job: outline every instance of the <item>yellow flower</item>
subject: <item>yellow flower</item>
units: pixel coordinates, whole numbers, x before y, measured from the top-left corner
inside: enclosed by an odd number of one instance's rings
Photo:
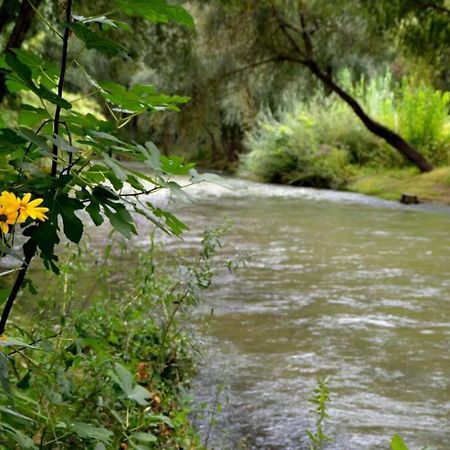
[[[4,207],[9,210],[14,210],[17,212],[19,209],[19,200],[14,193],[3,191],[0,196],[0,204]]]
[[[12,209],[4,207],[6,206],[0,205],[0,230],[4,233],[2,234],[7,234],[9,231],[9,225],[12,225],[16,223],[18,218],[18,210],[16,209]]]
[[[17,222],[22,224],[29,217],[35,220],[43,221],[49,218],[45,214],[49,209],[45,207],[38,207],[43,201],[43,199],[39,198],[31,201],[31,193],[26,193],[22,199],[18,199],[18,204],[19,216]]]
[[[6,335],[0,335],[0,340],[6,341],[8,338]]]

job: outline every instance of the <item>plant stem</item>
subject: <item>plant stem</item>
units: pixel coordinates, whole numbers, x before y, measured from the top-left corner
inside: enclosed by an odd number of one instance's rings
[[[29,266],[32,259],[36,252],[36,244],[34,244],[32,249],[28,253],[25,258],[22,264],[10,294],[5,305],[1,315],[0,324],[0,334],[1,336],[4,332],[9,315],[11,310],[19,291],[22,286]]]
[[[67,62],[68,46],[68,42],[70,34],[70,30],[67,26],[71,21],[72,0],[67,0],[66,17],[66,24],[64,32],[62,52],[61,61],[60,74],[58,86],[58,91],[57,95],[62,99],[63,88]],[[58,145],[54,142],[53,147],[52,155],[53,153],[52,161],[51,174],[54,178],[57,174],[58,152]],[[54,127],[53,134],[55,139],[59,134],[59,128],[60,120],[61,106],[57,105],[55,112],[54,121]]]

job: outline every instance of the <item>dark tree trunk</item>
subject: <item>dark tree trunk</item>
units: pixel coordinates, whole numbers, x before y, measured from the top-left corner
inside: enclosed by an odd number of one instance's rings
[[[242,130],[239,125],[235,124],[230,126],[222,125],[221,133],[222,141],[222,145],[225,151],[227,158],[229,162],[234,162],[238,160],[238,154],[242,152],[243,146],[243,140],[244,134]]]
[[[355,99],[334,82],[332,78],[325,73],[321,71],[316,62],[312,60],[301,61],[313,74],[323,82],[325,86],[334,92],[349,105],[370,132],[381,138],[403,155],[406,159],[419,168],[421,172],[428,172],[433,170],[433,166],[413,147],[409,144],[399,135],[390,129],[382,125],[370,118]]]
[[[38,8],[41,0],[33,0],[34,9],[30,4],[28,0],[23,0],[13,29],[5,47],[4,52],[6,52],[12,49],[20,48],[32,23],[35,13],[34,8]],[[6,92],[5,73],[1,72],[0,75],[0,103],[3,99]],[[6,7],[5,9],[5,15],[9,11]],[[0,26],[4,26],[4,23],[0,23]],[[7,20],[7,14],[4,20]]]
[[[17,0],[4,0],[0,8],[0,34],[2,34],[5,28],[12,20],[13,22],[17,7]]]

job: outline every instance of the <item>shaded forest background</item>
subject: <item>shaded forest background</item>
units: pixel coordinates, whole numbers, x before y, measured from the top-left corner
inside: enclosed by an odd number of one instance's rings
[[[77,104],[106,118],[111,114],[105,103],[96,100],[90,78],[116,81],[131,88],[135,83],[151,84],[162,91],[190,96],[191,100],[180,113],[148,114],[133,118],[123,130],[125,136],[140,143],[151,140],[166,154],[180,154],[204,167],[236,170],[241,159],[240,170],[267,181],[335,187],[345,184],[347,177],[343,168],[347,163],[404,166],[405,159],[371,132],[332,90],[322,74],[360,103],[367,114],[403,137],[424,158],[418,162],[407,158],[424,171],[448,162],[448,95],[443,94],[450,87],[450,9],[447,1],[396,0],[392,1],[342,0],[331,2],[320,0],[306,2],[266,0],[199,0],[181,3],[194,17],[195,29],[169,24],[152,24],[135,17],[132,26],[134,37],[122,54],[108,56],[93,49],[81,52],[79,59],[90,72],[82,79],[69,69],[67,76],[67,87],[77,97],[86,97]],[[4,0],[0,12],[2,47],[17,47],[40,52],[45,60],[57,60],[59,50],[51,31],[40,22],[32,19],[36,12],[57,22],[58,2],[34,0],[32,9],[27,1],[29,17],[21,9],[20,3]],[[103,24],[93,23],[91,29],[102,26],[108,37],[121,43],[127,30],[110,27],[106,17]],[[92,15],[92,2],[80,1],[75,6],[77,15]],[[309,162],[323,156],[335,176],[324,174],[324,169]],[[71,40],[72,55],[82,51],[85,45],[74,36]],[[10,46],[19,17],[24,18],[20,38]],[[4,106],[12,111],[17,111],[21,100],[18,96]],[[264,147],[264,155],[254,154],[246,158],[239,156],[259,147]],[[108,2],[101,0],[95,6],[99,12],[108,10]],[[274,158],[267,154],[271,144],[276,154],[280,146],[282,155]],[[307,130],[317,125],[313,135]],[[5,109],[2,114],[8,120],[8,114]],[[298,147],[306,147],[299,154]]]

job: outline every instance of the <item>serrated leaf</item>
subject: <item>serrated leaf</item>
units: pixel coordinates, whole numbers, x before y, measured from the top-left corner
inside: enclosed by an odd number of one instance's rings
[[[42,84],[38,86],[35,84],[32,78],[32,72],[30,68],[19,60],[12,52],[8,52],[5,56],[5,60],[6,62],[20,82],[34,93],[41,98],[49,101],[54,104],[66,109],[70,109],[72,106],[70,102],[60,97]]]
[[[174,215],[167,211],[163,210],[159,208],[154,208],[153,212],[157,217],[161,217],[165,219],[165,223],[174,235],[179,236],[185,231],[188,230],[188,226]]]
[[[19,446],[22,449],[32,449],[34,450],[38,448],[34,443],[33,440],[20,431],[15,429],[7,424],[6,423],[2,423],[2,427],[6,429],[6,433],[9,434],[10,438],[14,440]]]
[[[191,169],[193,169],[195,165],[194,163],[184,163],[183,158],[176,156],[167,157],[162,155],[160,158],[161,164],[161,168],[164,172],[175,175],[188,175]]]
[[[135,401],[141,405],[147,405],[148,403],[147,398],[148,400],[151,396],[149,391],[143,387],[135,383],[132,375],[125,367],[118,363],[116,363],[114,372],[110,371],[110,375],[113,380],[122,390],[128,398]]]
[[[41,152],[43,156],[47,156],[51,154],[49,148],[47,144],[48,139],[46,137],[37,134],[33,131],[29,129],[24,127],[20,127],[17,134],[25,139],[30,142],[34,143],[38,148],[42,150]]]
[[[18,339],[10,337],[4,337],[0,339],[0,347],[20,346],[25,348],[36,349],[36,347],[30,345]]]
[[[16,411],[9,408],[0,406],[0,412],[4,413],[5,414],[28,421],[32,422],[36,422],[31,418],[26,416]]]
[[[161,414],[157,415],[153,415],[153,414],[148,417],[148,419],[149,421],[154,422],[162,422],[169,426],[169,427],[174,428],[174,425],[170,418],[166,416]]]
[[[71,145],[64,139],[60,136],[55,136],[52,140],[52,142],[58,146],[61,149],[69,153],[76,153],[80,150],[76,148]]]

